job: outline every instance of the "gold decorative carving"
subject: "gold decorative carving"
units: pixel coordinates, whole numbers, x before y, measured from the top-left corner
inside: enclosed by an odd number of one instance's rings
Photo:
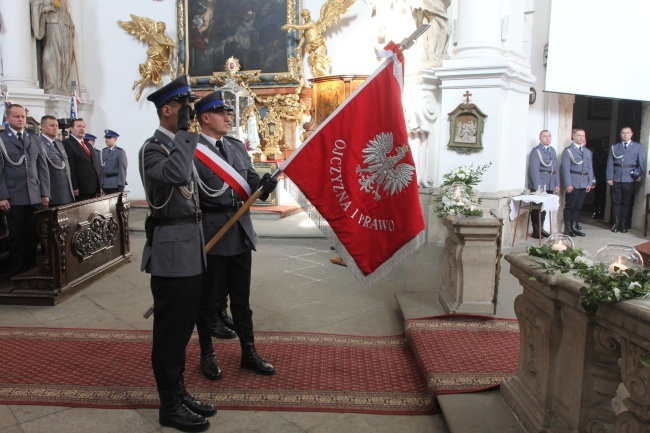
[[[177,17],[178,39],[180,40],[184,39],[185,35],[184,30],[184,24],[185,20],[184,13],[184,3],[180,2],[178,4]],[[179,72],[179,74],[184,74],[181,72]],[[184,65],[180,65],[181,67]]]
[[[313,21],[309,9],[303,9],[301,13],[304,23],[300,25],[288,23],[281,28],[284,30],[296,30],[300,31],[300,41],[295,51],[301,60],[303,56],[303,50],[307,54],[310,67],[314,76],[319,77],[329,75],[331,67],[331,61],[327,53],[323,32],[340,18],[354,4],[355,0],[328,0],[321,8],[319,21]]]
[[[162,84],[162,75],[168,72],[173,79],[173,67],[172,62],[174,51],[177,47],[173,42],[171,38],[165,35],[166,26],[164,22],[156,22],[150,18],[142,17],[131,14],[132,21],[118,21],[118,24],[129,33],[135,36],[138,40],[146,42],[150,46],[147,50],[147,60],[139,65],[139,72],[142,78],[134,82],[132,89],[140,86],[135,98],[138,102],[144,88],[150,83],[157,85]]]
[[[224,85],[229,81],[233,80],[250,92],[249,85],[255,83],[260,82],[260,75],[261,71],[259,70],[246,71],[240,72],[241,67],[238,58],[230,57],[226,62],[224,68],[225,72],[214,72],[209,82],[212,85],[219,86],[219,87]]]
[[[266,116],[262,119],[260,127],[262,135],[266,141],[266,145],[263,148],[263,153],[269,155],[281,154],[279,143],[283,136],[283,129],[282,122],[279,115],[273,110],[269,108]]]
[[[72,243],[72,251],[83,260],[84,260],[99,252],[112,247],[117,239],[118,227],[116,223],[110,214],[102,215],[98,212],[94,212],[88,217],[87,221],[80,223],[78,228],[73,236]]]

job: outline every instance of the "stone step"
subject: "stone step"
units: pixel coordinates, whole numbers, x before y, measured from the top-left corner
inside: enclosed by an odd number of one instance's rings
[[[527,433],[521,424],[500,396],[499,390],[490,390],[481,392],[452,394],[446,394],[438,396],[438,411],[442,412],[450,433]],[[404,320],[442,315],[446,313],[432,292],[403,292],[395,295]]]
[[[473,393],[440,395],[438,399],[439,409],[444,417],[450,433],[527,433],[522,425],[501,397],[498,390],[485,391]]]

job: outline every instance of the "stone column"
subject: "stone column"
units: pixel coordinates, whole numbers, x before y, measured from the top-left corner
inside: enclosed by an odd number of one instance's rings
[[[492,217],[470,218],[454,216],[448,216],[442,221],[448,230],[442,269],[442,284],[439,300],[446,313],[494,314],[496,306],[495,291],[497,256],[497,238],[499,233],[500,220]]]
[[[496,207],[499,215],[506,217],[510,198],[522,193],[525,188],[528,132],[529,90],[535,80],[527,60],[518,54],[523,51],[523,34],[516,25],[512,30],[506,31],[506,23],[515,23],[524,19],[523,7],[500,0],[458,0],[458,16],[456,24],[457,44],[452,58],[443,62],[443,66],[435,70],[435,75],[440,81],[441,96],[440,127],[439,134],[431,139],[440,144],[436,161],[438,169],[433,186],[438,186],[442,181],[442,175],[459,165],[480,165],[492,162],[492,166],[485,174],[482,181],[477,187],[482,197],[489,196],[491,203],[484,202],[484,208]],[[483,148],[466,154],[447,146],[450,140],[450,122],[448,114],[464,101],[465,91],[471,93],[469,102],[473,103],[487,116],[482,137]],[[515,223],[506,219],[503,233],[504,239],[511,238]]]
[[[501,40],[502,0],[458,0],[458,11],[457,44],[454,50],[455,58],[471,58],[501,55],[503,51]]]
[[[30,5],[29,1],[0,0],[0,14],[2,18],[2,26],[0,30],[2,51],[1,57],[2,61],[2,84],[6,85],[12,98],[19,93],[43,93],[38,91],[38,84],[36,79],[35,54],[35,47],[31,33],[30,10]]]

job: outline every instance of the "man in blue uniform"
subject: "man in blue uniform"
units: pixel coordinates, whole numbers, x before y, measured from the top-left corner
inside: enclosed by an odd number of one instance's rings
[[[208,253],[208,267],[204,281],[201,305],[197,322],[201,354],[200,366],[204,375],[213,381],[221,378],[221,371],[217,363],[211,339],[219,301],[228,294],[235,331],[240,340],[242,352],[240,367],[265,375],[273,375],[276,369],[258,355],[254,343],[252,312],[250,305],[250,293],[252,254],[258,239],[251,221],[250,212],[245,212]],[[201,205],[205,235],[208,241],[219,231],[238,210],[245,199],[241,194],[249,194],[262,186],[265,192],[259,199],[265,200],[278,184],[267,172],[262,179],[256,172],[242,142],[226,135],[230,128],[230,116],[233,108],[226,103],[220,90],[207,95],[196,104],[197,117],[203,131],[199,143],[216,159],[209,167],[197,157],[194,162],[199,176]]]
[[[109,194],[124,191],[126,183],[126,175],[128,164],[126,152],[121,148],[115,145],[119,136],[116,132],[107,129],[104,136],[107,148],[102,149],[100,157],[101,165],[101,182],[104,193]]]
[[[66,153],[62,142],[57,139],[58,129],[58,123],[56,118],[50,115],[46,115],[41,118],[41,142],[48,164],[50,179],[50,206],[56,206],[74,202],[74,195],[70,177],[68,157]]]
[[[631,214],[635,189],[635,185],[641,182],[646,172],[646,154],[641,143],[632,141],[633,133],[631,127],[625,126],[620,131],[621,141],[611,147],[608,157],[606,178],[608,183],[611,187],[611,196],[614,221],[610,231],[626,233],[628,229],[627,221]],[[637,168],[638,176],[634,172]]]
[[[560,181],[557,156],[555,149],[549,145],[552,139],[551,134],[548,130],[542,130],[539,136],[539,145],[532,149],[529,155],[528,178],[528,188],[532,191],[538,192],[541,188],[550,194],[559,192],[560,188]],[[543,229],[546,213],[544,210],[541,214],[541,220],[542,226],[539,228],[539,211],[535,210],[530,212],[533,229],[532,237],[538,239],[542,236],[547,238],[550,234]]]
[[[146,224],[147,238],[142,257],[142,269],[151,274],[151,289],[154,300],[154,317],[151,361],[160,399],[159,420],[161,425],[185,431],[204,431],[211,425],[206,418],[217,413],[211,404],[198,401],[187,393],[184,384],[186,349],[195,325],[200,302],[202,278],[206,263],[197,185],[192,163],[199,136],[188,131],[194,114],[189,102],[196,99],[191,90],[188,75],[183,75],[150,95],[147,99],[155,104],[160,124],[152,137],[145,142],[139,153],[139,169],[150,211]]]
[[[36,220],[34,213],[40,206],[48,207],[50,195],[49,173],[45,154],[39,143],[40,138],[26,131],[26,111],[21,105],[13,104],[7,108],[5,116],[9,127],[0,133],[0,211],[5,213],[9,231],[8,241],[10,277],[36,267],[37,239],[35,234]]]
[[[565,148],[562,154],[561,163],[561,180],[566,193],[565,197],[564,220],[564,234],[571,236],[585,236],[585,233],[580,230],[578,223],[580,215],[586,194],[592,189],[595,184],[595,179],[593,171],[593,164],[592,153],[586,147],[586,132],[582,129],[576,129],[573,135],[574,140],[572,144]]]

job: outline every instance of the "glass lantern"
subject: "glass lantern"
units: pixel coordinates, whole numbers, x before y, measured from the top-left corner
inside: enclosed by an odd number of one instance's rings
[[[461,182],[454,182],[451,186],[449,193],[449,197],[454,205],[463,206],[470,201],[470,198],[466,191],[467,187],[465,183]]]
[[[574,244],[572,239],[569,235],[559,234],[554,234],[549,236],[546,243],[554,251],[563,252],[570,249],[574,249]]]
[[[608,271],[613,274],[632,268],[635,269],[643,269],[643,259],[639,252],[630,246],[614,244],[606,244],[606,246],[600,249],[596,254],[594,258],[594,264],[603,263]]]

